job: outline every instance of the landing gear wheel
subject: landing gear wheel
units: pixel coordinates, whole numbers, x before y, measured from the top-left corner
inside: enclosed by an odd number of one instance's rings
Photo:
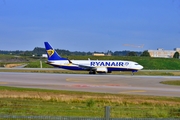
[[[131,75],[134,76],[134,72],[133,71]]]
[[[89,74],[96,74],[96,71],[89,71]]]

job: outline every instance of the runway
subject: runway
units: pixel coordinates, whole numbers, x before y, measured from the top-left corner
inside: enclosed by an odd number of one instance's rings
[[[180,97],[180,86],[176,86],[160,84],[159,82],[169,80],[180,80],[180,76],[140,76],[134,75],[136,76],[120,75],[96,75],[74,74],[61,74],[39,73],[25,73],[5,72],[0,72],[0,85],[3,86],[10,86],[28,88],[39,88],[46,89],[59,90],[80,91],[95,92],[104,93],[125,94],[144,95],[163,96],[167,96]]]

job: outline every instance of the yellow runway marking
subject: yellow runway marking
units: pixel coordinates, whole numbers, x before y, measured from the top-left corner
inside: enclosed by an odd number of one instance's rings
[[[143,90],[135,90],[133,91],[128,91],[118,92],[121,93],[129,93],[142,92],[147,92]]]

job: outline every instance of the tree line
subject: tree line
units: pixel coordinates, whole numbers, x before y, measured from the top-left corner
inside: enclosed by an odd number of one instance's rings
[[[76,51],[72,51],[61,49],[55,49],[58,53],[59,54],[62,56],[68,56],[75,55],[84,56],[88,55],[89,56],[94,54],[92,53],[102,53],[106,55],[119,56],[147,56],[151,57],[150,56],[147,50],[143,52],[129,51],[126,50],[122,51],[117,51],[113,52],[109,50],[106,52],[95,52],[97,51],[91,52],[86,52]],[[10,54],[14,55],[29,56],[34,56],[32,55],[38,56],[42,56],[42,54],[46,54],[46,52],[45,48],[36,47],[31,51],[22,51],[18,50],[14,51],[6,51],[0,50],[0,54]]]

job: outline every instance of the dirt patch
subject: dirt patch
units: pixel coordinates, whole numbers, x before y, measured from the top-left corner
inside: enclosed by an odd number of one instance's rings
[[[21,64],[7,64],[6,63],[5,68],[11,68],[23,65]]]

